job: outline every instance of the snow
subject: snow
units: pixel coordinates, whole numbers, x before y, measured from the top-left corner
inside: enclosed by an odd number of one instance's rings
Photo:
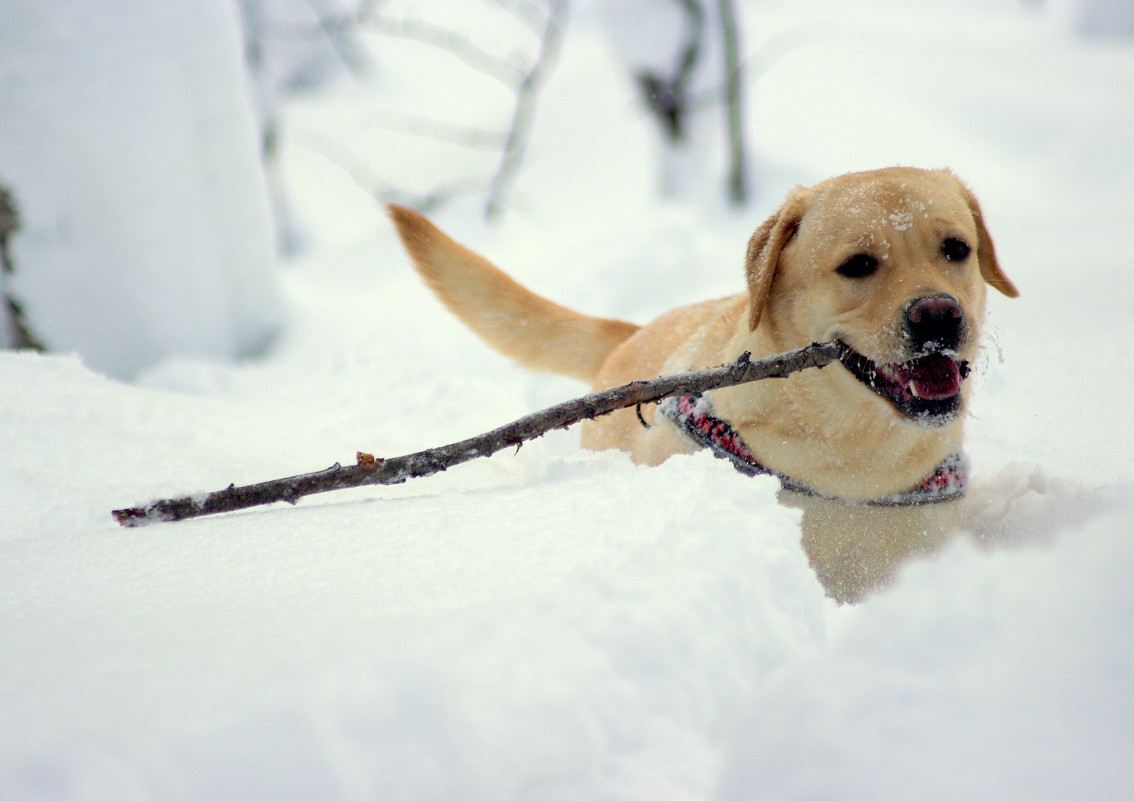
[[[1126,233],[1132,170],[1134,43],[1078,37],[1048,8],[1004,2],[858,3],[765,1],[740,4],[750,48],[769,54],[750,97],[756,203],[742,214],[727,211],[711,174],[689,197],[659,196],[655,135],[636,105],[606,13],[581,3],[545,95],[512,214],[486,228],[476,197],[462,197],[436,214],[439,223],[532,286],[575,308],[641,320],[675,305],[738,290],[745,237],[791,186],[849,170],[896,163],[953,167],[976,191],[1020,300],[990,296],[989,346],[978,367],[967,447],[976,471],[958,535],[941,543],[917,533],[886,585],[851,605],[828,598],[818,576],[854,582],[873,567],[813,538],[817,516],[779,503],[773,479],[744,477],[704,452],[642,469],[620,454],[579,452],[576,432],[550,434],[521,448],[400,486],[345,491],[225,516],[126,530],[113,524],[111,508],[350,463],[358,450],[389,456],[462,439],[583,391],[567,379],[524,373],[477,342],[419,286],[378,206],[319,146],[333,140],[396,184],[421,190],[494,167],[493,158],[376,127],[380,112],[429,113],[428,101],[486,127],[507,113],[506,97],[409,43],[376,47],[373,84],[344,81],[284,106],[283,176],[311,249],[278,272],[289,320],[262,359],[233,361],[229,352],[170,350],[125,382],[88,354],[0,354],[0,798],[22,799],[1007,799],[1125,798],[1134,779],[1134,590],[1129,579],[1134,521],[1130,359],[1134,325],[1123,311],[1134,250]],[[94,210],[81,244],[112,211],[83,183],[72,200]],[[78,320],[108,296],[97,282],[63,304]],[[189,232],[152,228],[155,249],[194,248]],[[462,4],[462,23],[483,35],[500,10],[489,2],[478,15]],[[254,290],[275,291],[267,271],[244,275]],[[154,125],[201,107],[158,108]],[[136,130],[129,141],[139,148],[157,138]],[[115,111],[84,110],[112,127]],[[199,320],[225,326],[215,307]],[[105,281],[138,277],[107,268]]]
[[[1134,594],[1123,587],[1125,567],[1133,555],[1128,506],[1101,510],[1044,549],[1031,548],[985,553],[961,546],[945,551],[934,564],[913,564],[894,591],[878,596],[827,652],[790,676],[781,676],[762,689],[723,774],[724,798],[819,798],[1123,798],[1129,786],[1131,698],[1127,692],[1134,642],[1113,626],[1134,613]],[[992,588],[991,604],[973,603]]]
[[[262,349],[283,319],[282,295],[275,279],[271,221],[255,123],[244,78],[236,10],[228,0],[170,2],[141,8],[128,0],[51,0],[7,5],[1,13],[0,75],[6,123],[0,130],[0,179],[12,192],[20,211],[22,232],[12,245],[16,272],[11,288],[26,309],[37,337],[55,350],[79,352],[93,368],[128,377],[168,355],[186,353],[222,358],[248,355]]]
[[[912,225],[913,215],[909,212],[891,214],[889,218],[891,225],[894,229],[899,231],[906,230]]]

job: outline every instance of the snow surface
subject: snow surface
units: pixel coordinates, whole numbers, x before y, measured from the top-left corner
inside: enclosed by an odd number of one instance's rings
[[[1134,781],[1134,465],[1131,422],[1130,207],[1134,48],[1128,40],[1081,40],[1041,8],[1005,2],[861,3],[745,2],[748,47],[767,56],[750,98],[756,204],[742,214],[726,211],[711,174],[685,198],[659,198],[655,135],[635,103],[604,14],[581,4],[541,108],[513,214],[486,229],[474,197],[446,206],[437,220],[531,285],[574,307],[642,320],[673,305],[737,290],[745,236],[792,184],[893,163],[954,167],[977,191],[1019,301],[994,296],[967,444],[977,475],[956,537],[916,543],[889,583],[856,604],[836,604],[817,576],[864,574],[875,539],[803,549],[800,511],[778,503],[773,480],[745,478],[704,453],[641,469],[620,455],[578,452],[576,433],[559,433],[414,484],[327,494],[289,505],[128,531],[114,526],[110,508],[322,468],[362,450],[389,456],[459,439],[580,392],[578,383],[521,372],[474,340],[418,286],[377,206],[317,145],[333,140],[394,182],[422,189],[492,165],[492,158],[383,130],[379,112],[435,102],[460,121],[489,125],[507,111],[507,98],[408,42],[376,47],[373,85],[345,84],[287,109],[286,177],[313,248],[282,273],[291,320],[265,358],[245,363],[171,356],[127,384],[99,375],[74,356],[0,353],[0,777],[2,799],[1020,799],[1125,799]],[[462,3],[462,24],[494,31],[492,3],[477,16]]]

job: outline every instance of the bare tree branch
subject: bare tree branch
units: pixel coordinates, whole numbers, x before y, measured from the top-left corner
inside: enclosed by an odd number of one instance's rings
[[[505,9],[517,18],[533,32],[539,34],[546,23],[546,16],[543,11],[534,0],[495,0],[496,4]]]
[[[385,460],[359,452],[356,464],[345,467],[337,463],[326,470],[240,487],[232,485],[223,490],[201,495],[155,501],[141,507],[114,510],[112,514],[121,526],[134,527],[151,523],[175,521],[284,501],[294,504],[303,496],[341,489],[380,484],[398,484],[412,478],[432,475],[467,461],[492,454],[586,419],[591,419],[621,409],[657,401],[678,393],[694,394],[767,378],[781,378],[803,369],[824,366],[839,358],[842,350],[837,343],[816,344],[753,362],[746,353],[731,364],[707,370],[634,382],[574,399],[519,419],[500,428],[463,441]]]
[[[411,39],[443,49],[458,57],[470,67],[499,81],[513,91],[517,91],[524,81],[522,72],[483,49],[470,39],[450,29],[424,21],[410,18],[398,19],[373,14],[358,18],[358,22],[364,27],[386,35]]]
[[[428,117],[404,114],[389,110],[382,110],[377,113],[377,125],[388,130],[422,137],[445,143],[458,145],[475,150],[502,150],[507,141],[507,133],[445,122]]]
[[[711,104],[723,106],[725,113],[724,129],[729,161],[726,193],[733,205],[742,205],[748,197],[743,122],[743,85],[747,67],[740,59],[740,33],[733,0],[718,0],[719,33],[722,44],[722,84],[710,92],[693,92],[689,84],[700,55],[706,15],[702,0],[674,0],[682,7],[684,18],[684,39],[672,76],[665,76],[645,69],[635,75],[647,108],[660,123],[670,143],[678,147],[684,143],[689,116]]]
[[[719,0],[719,10],[725,54],[725,81],[727,129],[730,159],[730,172],[728,184],[730,201],[738,207],[747,201],[747,184],[742,105],[743,99],[742,73],[740,68],[739,35],[735,10],[731,0]]]
[[[305,42],[326,38],[339,45],[343,36],[365,29],[388,36],[412,40],[448,51],[474,69],[499,81],[515,92],[521,77],[521,71],[482,48],[469,38],[442,26],[412,18],[397,18],[385,16],[376,8],[368,5],[354,13],[319,15],[314,23],[273,23],[265,25],[265,31],[277,40]]]
[[[486,206],[486,216],[490,219],[498,218],[502,212],[526,151],[528,137],[540,88],[554,64],[561,43],[568,4],[566,0],[548,0],[548,18],[542,34],[538,53],[531,68],[523,77],[517,91],[517,100],[499,168],[493,180]]]
[[[353,13],[320,16],[317,26],[278,26],[278,35],[309,38],[317,35],[335,38],[338,32],[366,29],[383,35],[408,39],[445,50],[472,68],[504,84],[516,96],[511,120],[506,133],[495,133],[418,117],[404,116],[386,124],[417,135],[479,149],[491,149],[500,151],[498,166],[487,184],[486,217],[493,220],[502,214],[524,158],[540,90],[553,66],[561,44],[569,0],[496,0],[497,5],[516,18],[540,37],[534,57],[518,65],[512,60],[500,58],[467,36],[436,23],[410,17],[396,18],[384,15],[378,3],[365,2]],[[385,188],[371,193],[385,201],[404,203],[423,210],[445,198],[436,192],[418,196]],[[339,147],[338,152],[329,157],[341,166],[352,163],[348,170],[360,184],[366,186],[354,156],[345,158]],[[469,186],[469,181],[458,181],[457,186]]]
[[[325,35],[336,55],[356,79],[365,76],[372,67],[364,51],[355,38],[355,27],[332,24],[320,0],[306,0],[317,20],[319,28]]]
[[[281,22],[268,19],[264,12],[264,0],[243,0],[241,7],[246,30],[246,53],[261,49],[268,39],[291,43],[306,43],[326,40],[344,67],[357,79],[365,78],[372,66],[365,51],[356,38],[360,12],[353,14],[325,14],[318,0],[305,0],[313,15],[311,22]],[[253,64],[259,56],[252,52],[248,60]]]
[[[15,201],[10,192],[0,185],[0,299],[3,303],[6,320],[6,330],[0,331],[0,343],[18,349],[45,350],[43,344],[32,334],[21,305],[12,294],[9,284],[15,270],[10,248],[11,237],[19,230],[20,221]]]
[[[377,174],[365,159],[332,137],[309,132],[297,134],[296,139],[299,144],[319,154],[340,168],[366,193],[383,205],[391,203],[406,205],[423,212],[435,211],[453,198],[474,194],[483,190],[488,179],[481,177],[469,177],[455,180],[436,186],[428,192],[413,192],[397,187]]]
[[[636,76],[646,105],[662,125],[664,131],[671,142],[680,143],[684,141],[686,119],[690,110],[690,83],[694,69],[700,58],[703,37],[705,12],[698,0],[675,0],[682,8],[685,18],[684,40],[673,75],[668,78],[647,70],[639,71]]]
[[[824,37],[830,35],[826,27],[819,25],[803,26],[775,34],[762,44],[758,50],[739,61],[736,66],[737,79],[743,83],[752,83],[773,68],[785,57],[802,47],[823,41]],[[714,108],[726,103],[726,87],[716,86],[690,94],[690,111],[699,112]]]

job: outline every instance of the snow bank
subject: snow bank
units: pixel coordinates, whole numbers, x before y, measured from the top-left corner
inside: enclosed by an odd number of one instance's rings
[[[721,798],[998,799],[1124,798],[1130,785],[1134,704],[1130,692],[1130,669],[1134,662],[1134,640],[1124,634],[1134,622],[1134,595],[1126,569],[1134,555],[1129,526],[1134,508],[1127,499],[1086,511],[1057,486],[1046,496],[1032,496],[1054,507],[1069,505],[1085,515],[1048,546],[987,552],[959,545],[905,571],[899,585],[853,616],[825,654],[798,671],[783,674],[760,690],[723,773]]]
[[[681,784],[695,794],[717,762],[717,747],[735,722],[736,704],[763,677],[823,645],[823,596],[796,544],[797,514],[775,503],[775,483],[720,472],[710,456],[677,459],[657,470],[636,467],[616,455],[550,455],[536,448],[506,459],[505,473],[492,459],[456,481],[356,493],[355,500],[191,522],[183,530],[118,531],[68,503],[51,509],[5,500],[3,517],[19,526],[5,546],[5,564],[21,566],[5,575],[0,594],[5,652],[22,655],[0,666],[0,705],[5,709],[0,782],[5,797],[70,796],[84,786],[99,796],[131,791],[175,798],[227,797],[240,790],[283,797],[492,798],[529,786],[578,798]],[[10,444],[28,466],[27,488],[50,479],[52,453],[78,428],[101,431],[99,444],[88,439],[71,492],[89,498],[125,494],[127,477],[151,466],[150,487],[185,480],[215,483],[185,463],[228,463],[222,472],[241,477],[237,448],[223,445],[242,426],[245,458],[264,459],[254,440],[270,433],[233,408],[144,393],[91,376],[72,361],[8,355],[0,357],[4,377],[28,388],[21,407],[57,396],[86,399],[82,424],[60,428],[58,441]],[[127,426],[142,437],[149,459],[114,452]],[[53,537],[25,536],[46,526],[86,533]],[[174,419],[157,421],[144,408],[169,411]],[[705,526],[703,502],[712,504],[714,523]],[[44,630],[41,614],[58,622]]]
[[[21,212],[22,228],[13,245],[17,273],[10,289],[23,301],[33,331],[53,350],[75,350],[96,369],[127,376],[167,355],[186,352],[228,359],[261,350],[280,321],[282,309],[272,252],[272,231],[254,118],[247,93],[238,25],[233,4],[222,0],[141,5],[123,0],[99,2],[69,1],[8,4],[0,14],[0,97],[6,114],[0,133],[0,179],[12,190]]]
[[[977,484],[966,536],[935,556],[915,556],[892,588],[859,607],[832,607],[799,545],[799,514],[777,502],[775,481],[742,477],[704,453],[641,469],[617,454],[576,454],[564,434],[415,485],[357,491],[291,506],[133,531],[116,530],[105,512],[111,501],[263,477],[299,463],[295,437],[280,443],[279,423],[238,384],[216,400],[130,388],[93,375],[72,359],[0,355],[0,377],[22,393],[3,402],[1,419],[20,418],[31,439],[9,425],[3,447],[22,467],[6,476],[0,619],[0,665],[0,792],[8,798],[596,798],[1005,798],[1114,797],[1128,779],[1131,640],[1114,634],[1134,625],[1134,601],[1125,572],[1134,507],[1112,494],[1010,468]],[[334,450],[335,425],[311,399],[309,451]],[[353,373],[330,369],[318,376],[348,396],[364,397]]]

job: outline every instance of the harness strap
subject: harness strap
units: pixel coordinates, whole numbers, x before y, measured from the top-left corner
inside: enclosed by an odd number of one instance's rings
[[[726,421],[714,416],[711,404],[707,398],[701,395],[669,396],[659,403],[659,412],[671,421],[694,443],[709,450],[716,456],[730,462],[735,469],[746,475],[771,475],[777,477],[784,488],[818,497],[830,497],[814,490],[802,482],[769,469],[758,460],[738,432]],[[928,477],[914,487],[896,494],[859,502],[866,505],[899,506],[941,502],[956,499],[965,495],[970,464],[962,452],[949,455]]]

